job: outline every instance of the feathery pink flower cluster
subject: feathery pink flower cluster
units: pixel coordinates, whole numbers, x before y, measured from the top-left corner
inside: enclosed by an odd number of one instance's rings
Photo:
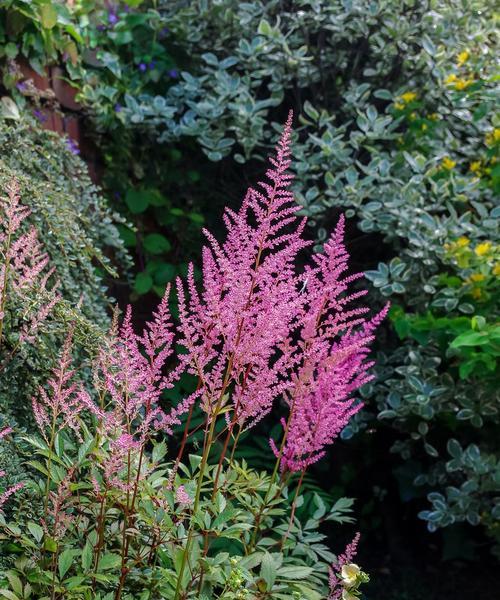
[[[182,343],[187,348],[191,373],[198,375],[202,392],[201,407],[210,414],[230,401],[235,423],[249,427],[269,412],[276,398],[284,396],[290,408],[290,417],[285,429],[286,444],[280,453],[272,443],[276,455],[281,457],[282,469],[302,470],[322,456],[325,446],[333,441],[361,405],[355,405],[351,394],[371,378],[366,371],[372,364],[365,361],[374,328],[386,314],[387,307],[372,320],[365,320],[366,308],[352,308],[352,303],[367,292],[348,293],[348,288],[361,274],[346,276],[348,255],[343,244],[344,222],[343,217],[322,253],[313,255],[313,264],[300,276],[296,268],[298,253],[310,244],[302,238],[305,222],[295,215],[299,209],[289,188],[293,177],[287,171],[290,165],[291,113],[266,175],[269,182],[259,182],[260,190],[250,188],[238,213],[226,208],[224,219],[227,231],[227,239],[221,246],[210,233],[205,232],[209,245],[203,249],[203,292],[199,295],[194,283],[193,267],[189,269],[188,286],[190,298],[188,303],[182,283],[178,281]]]
[[[280,348],[295,326],[302,302],[297,290],[295,263],[298,253],[309,244],[301,237],[305,222],[295,216],[299,209],[289,188],[292,177],[287,171],[290,163],[291,114],[277,148],[276,159],[271,159],[272,168],[267,171],[268,182],[259,182],[260,189],[249,188],[239,212],[226,209],[224,220],[227,230],[227,239],[221,246],[210,233],[204,231],[210,246],[203,248],[203,290],[200,296],[195,288],[192,265],[189,270],[188,283],[190,302],[186,301],[182,282],[178,281],[182,343],[187,348],[191,362],[191,372],[199,377],[202,389],[201,405],[210,415],[216,406],[231,401],[234,421],[240,424],[256,422],[269,412],[274,400],[284,389],[283,375],[287,370],[286,358]]]
[[[209,244],[203,249],[203,291],[196,289],[193,265],[188,268],[187,289],[177,280],[180,325],[175,332],[168,307],[169,288],[142,335],[134,333],[130,307],[119,330],[115,324],[107,347],[102,350],[95,372],[96,387],[102,401],[98,408],[85,391],[71,382],[70,355],[71,339],[66,343],[61,361],[49,384],[51,395],[40,389],[40,399],[33,401],[35,416],[42,433],[56,420],[78,432],[80,411],[88,408],[97,418],[100,438],[108,442],[108,457],[103,467],[104,479],[111,485],[125,489],[124,472],[132,454],[140,454],[153,433],[159,430],[169,433],[198,398],[210,421],[224,408],[228,426],[250,427],[267,414],[277,398],[283,398],[290,408],[281,449],[270,442],[283,470],[300,471],[319,459],[360,407],[353,398],[353,393],[371,378],[367,356],[374,329],[385,316],[387,307],[371,320],[366,318],[367,309],[352,305],[367,292],[349,292],[349,287],[362,274],[346,275],[348,255],[343,242],[345,220],[341,218],[323,253],[313,254],[312,263],[300,275],[297,271],[298,254],[311,244],[302,238],[306,219],[299,219],[290,186],[293,176],[287,172],[290,164],[291,113],[267,173],[267,182],[259,182],[259,189],[249,188],[239,212],[225,209],[226,240],[220,245],[209,232],[205,232]],[[159,405],[162,396],[185,371],[198,376],[198,389],[168,412]],[[187,350],[178,355],[176,365],[166,372],[166,364],[172,362],[175,339]],[[94,473],[94,487],[101,489]]]
[[[59,300],[61,296],[57,293],[58,281],[49,290],[48,283],[54,272],[54,268],[47,269],[49,258],[43,251],[42,245],[39,241],[36,230],[33,226],[25,233],[20,232],[21,226],[30,213],[29,209],[21,205],[20,200],[19,187],[16,181],[12,181],[7,187],[8,198],[0,200],[0,236],[0,320],[3,320],[7,298],[10,291],[21,298],[26,298],[34,293],[40,301],[34,313],[26,313],[24,317],[26,321],[20,334],[20,341],[33,342],[40,326],[48,317]]]
[[[320,459],[325,453],[325,447],[332,443],[353,416],[363,406],[352,398],[352,394],[373,377],[367,371],[374,363],[365,361],[368,351],[368,345],[373,339],[373,332],[387,314],[388,306],[370,320],[365,319],[368,308],[351,308],[349,304],[367,294],[365,290],[348,294],[349,284],[363,276],[359,273],[345,276],[348,266],[348,254],[343,243],[345,218],[341,217],[334,232],[324,248],[324,253],[313,255],[313,266],[305,269],[304,280],[307,287],[304,295],[306,299],[300,319],[299,330],[300,339],[293,353],[296,367],[292,377],[293,385],[289,388],[287,399],[290,410],[288,423],[284,425],[285,433],[285,443],[280,452],[271,440],[275,456],[281,456],[281,468],[293,471],[301,471]]]
[[[82,385],[73,381],[75,372],[71,367],[72,361],[71,351],[72,347],[73,329],[71,328],[65,341],[59,361],[53,371],[52,376],[47,383],[49,391],[40,386],[38,392],[38,397],[32,397],[32,408],[35,419],[41,434],[48,445],[50,435],[60,428],[70,427],[81,441],[79,415],[83,410],[88,409],[95,412],[94,405],[88,393]]]
[[[3,492],[0,495],[0,513],[3,506],[11,496],[24,487],[24,483],[20,482],[9,487]],[[7,427],[0,431],[0,440],[8,435],[13,431],[11,427]],[[5,476],[5,472],[0,470],[0,478]]]

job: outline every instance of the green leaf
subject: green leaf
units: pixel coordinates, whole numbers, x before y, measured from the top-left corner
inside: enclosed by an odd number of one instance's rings
[[[136,233],[129,228],[123,225],[118,225],[119,234],[123,242],[126,247],[135,247],[137,242],[137,238]]]
[[[93,549],[92,545],[88,539],[82,551],[81,560],[82,568],[86,571],[89,569],[92,563],[93,553]]]
[[[118,567],[121,563],[121,558],[118,554],[107,553],[101,557],[100,562],[99,560],[98,570],[107,570],[112,569]]]
[[[149,199],[148,194],[143,192],[139,190],[129,189],[126,194],[125,198],[125,202],[130,210],[134,214],[139,214],[143,212],[148,208],[149,204]]]
[[[293,566],[285,566],[278,569],[277,573],[279,577],[284,579],[295,580],[306,579],[313,573],[314,569],[312,567],[295,565]]]
[[[58,563],[58,568],[60,579],[64,578],[65,575],[71,566],[74,557],[79,551],[72,549],[67,549],[62,552],[59,556]]]
[[[57,551],[57,542],[53,538],[47,537],[45,539],[44,546],[45,550],[46,550],[53,553]]]
[[[47,29],[52,29],[57,23],[57,18],[58,16],[56,8],[53,4],[45,4],[40,7],[40,16],[41,22],[43,27]]]
[[[257,30],[260,35],[268,36],[272,34],[273,31],[271,26],[267,20],[263,19],[262,19],[259,24],[258,26],[258,30]]]
[[[27,525],[28,529],[37,542],[39,542],[42,540],[44,532],[41,526],[36,523],[30,521]]]
[[[19,600],[21,599],[12,592],[7,590],[0,590],[0,595],[11,600]]]
[[[154,279],[156,284],[160,285],[164,285],[169,282],[173,281],[177,273],[177,270],[174,264],[168,263],[161,263],[154,271]]]
[[[171,244],[166,237],[160,234],[156,233],[152,233],[145,236],[143,244],[145,249],[150,253],[155,255],[164,253],[168,252],[171,248]]]
[[[150,291],[153,285],[153,281],[152,277],[148,274],[144,272],[137,274],[135,280],[134,285],[134,289],[138,294],[142,295]]]
[[[488,343],[488,336],[486,332],[482,332],[469,331],[471,332],[466,332],[460,335],[454,339],[450,346],[452,348],[458,348],[464,346],[472,346],[483,345]]]
[[[267,551],[262,558],[260,573],[260,577],[267,583],[267,589],[269,592],[272,588],[276,579],[277,573],[276,565],[272,556]]]
[[[10,585],[15,593],[20,595],[21,597],[23,594],[23,588],[22,583],[18,576],[12,571],[7,571],[6,576],[9,581]]]

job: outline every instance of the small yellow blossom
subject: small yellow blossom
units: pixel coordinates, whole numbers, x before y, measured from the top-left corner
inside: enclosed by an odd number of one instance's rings
[[[490,249],[491,251],[492,243],[490,242],[484,242],[476,246],[475,251],[476,255],[479,256],[483,256],[489,253]]]
[[[473,79],[458,79],[455,83],[455,89],[459,91],[461,91],[466,89],[475,82],[474,81]]]
[[[470,54],[468,50],[464,50],[466,51],[463,51],[457,55],[457,64],[459,67],[463,65],[469,59],[470,55]]]
[[[404,104],[399,102],[395,102],[394,106],[397,110],[401,110],[405,108],[405,106]]]
[[[356,583],[357,579],[361,572],[360,568],[357,564],[351,563],[350,564],[346,564],[342,566],[341,573],[341,577],[344,585],[348,587],[352,586]]]
[[[428,115],[428,117],[429,119],[434,121],[438,120],[439,116],[437,113],[432,113]]]
[[[475,288],[471,291],[471,295],[472,295],[474,299],[478,300],[481,299],[482,295],[482,290],[479,288]]]
[[[495,128],[494,130],[486,134],[485,139],[486,144],[488,145],[492,145],[497,142],[500,141],[500,128]]]
[[[472,173],[479,174],[481,170],[481,161],[473,161],[470,165],[469,169]]]
[[[417,93],[413,92],[407,92],[403,94],[400,97],[401,100],[406,103],[410,103],[411,102],[417,98]]]
[[[428,129],[428,125],[425,123],[423,123],[421,127],[422,131],[426,131]]]
[[[500,262],[499,262],[495,264],[492,271],[493,275],[498,276],[500,277]]]
[[[456,74],[450,74],[449,76],[445,78],[444,82],[446,83],[444,84],[450,84],[456,81],[457,77]]]
[[[462,236],[458,238],[456,244],[460,247],[465,247],[469,245],[470,241],[467,237],[463,236]]]
[[[444,157],[442,161],[442,165],[444,169],[449,170],[453,169],[456,165],[456,161],[455,161],[448,157]]]
[[[473,282],[477,283],[485,280],[486,278],[486,276],[484,274],[480,273],[475,273],[470,276],[470,280]]]

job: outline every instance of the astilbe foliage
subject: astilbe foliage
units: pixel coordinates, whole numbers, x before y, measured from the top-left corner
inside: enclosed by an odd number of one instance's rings
[[[116,600],[120,599],[133,572],[143,567],[151,571],[159,555],[164,564],[167,549],[175,566],[174,598],[186,598],[195,580],[200,591],[211,576],[205,562],[193,565],[194,556],[210,554],[211,542],[208,531],[198,531],[203,521],[210,528],[210,513],[227,502],[220,490],[241,507],[227,511],[227,520],[233,517],[246,553],[251,553],[259,542],[259,527],[276,498],[271,495],[279,466],[283,477],[304,470],[321,456],[360,406],[352,396],[370,377],[366,358],[374,330],[388,309],[367,320],[367,309],[354,304],[365,292],[349,292],[350,285],[361,275],[346,275],[348,256],[343,243],[344,221],[342,217],[323,253],[314,254],[312,264],[298,272],[298,255],[310,245],[303,237],[305,224],[289,190],[291,113],[267,174],[268,181],[249,189],[238,212],[227,209],[224,218],[228,236],[221,245],[209,232],[203,253],[202,290],[197,291],[192,264],[189,268],[186,288],[178,279],[179,323],[175,328],[169,309],[169,288],[141,335],[134,331],[130,306],[120,326],[117,316],[93,366],[93,389],[88,391],[80,382],[72,362],[72,326],[47,386],[41,387],[32,401],[34,415],[43,440],[35,443],[47,465],[39,469],[46,477],[43,523],[43,534],[60,544],[78,527],[94,532],[93,542],[85,543],[85,569],[98,569],[104,557],[121,566],[113,582]],[[274,473],[264,484],[258,482],[251,493],[241,493],[240,469],[232,462],[239,433],[267,415],[278,399],[289,409],[279,450],[272,441],[277,460]],[[171,435],[182,414],[192,410],[197,401],[205,414],[205,436],[201,460],[182,462],[190,418],[176,463],[159,464],[165,450],[157,450],[155,438]],[[168,406],[170,390],[185,372],[198,376],[197,389],[174,406]],[[220,417],[227,437],[216,470],[209,463],[216,422]],[[53,570],[51,597],[57,597],[56,562],[42,555],[38,559],[41,570]],[[219,478],[230,440],[234,447],[225,477]],[[236,516],[257,495],[257,503],[247,510],[254,525]],[[94,592],[102,580],[93,575],[87,588]],[[284,541],[292,528],[295,501],[289,527],[279,547],[287,553]],[[231,477],[236,478],[236,494],[227,490]],[[63,452],[76,453],[78,458],[61,458]],[[185,351],[175,354],[175,344],[183,346]],[[264,498],[254,490],[267,487]],[[11,488],[2,497],[2,502],[15,491]],[[201,538],[203,549],[193,553]]]

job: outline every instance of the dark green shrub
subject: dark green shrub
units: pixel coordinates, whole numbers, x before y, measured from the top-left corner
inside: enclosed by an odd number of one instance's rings
[[[114,224],[115,219],[89,178],[84,163],[70,151],[65,141],[58,136],[21,121],[10,124],[6,121],[0,121],[0,192],[4,197],[8,186],[14,179],[19,184],[21,203],[32,211],[25,224],[34,224],[59,281],[62,300],[55,308],[57,318],[44,324],[43,333],[35,346],[31,345],[22,346],[13,358],[6,363],[5,356],[16,345],[22,320],[22,311],[9,314],[5,324],[2,363],[2,385],[0,391],[0,415],[12,414],[22,422],[29,408],[29,399],[39,383],[43,381],[57,356],[68,323],[76,319],[78,339],[84,340],[86,348],[93,349],[102,328],[108,322],[105,277],[115,275],[128,261]],[[79,302],[82,310],[74,310]]]

